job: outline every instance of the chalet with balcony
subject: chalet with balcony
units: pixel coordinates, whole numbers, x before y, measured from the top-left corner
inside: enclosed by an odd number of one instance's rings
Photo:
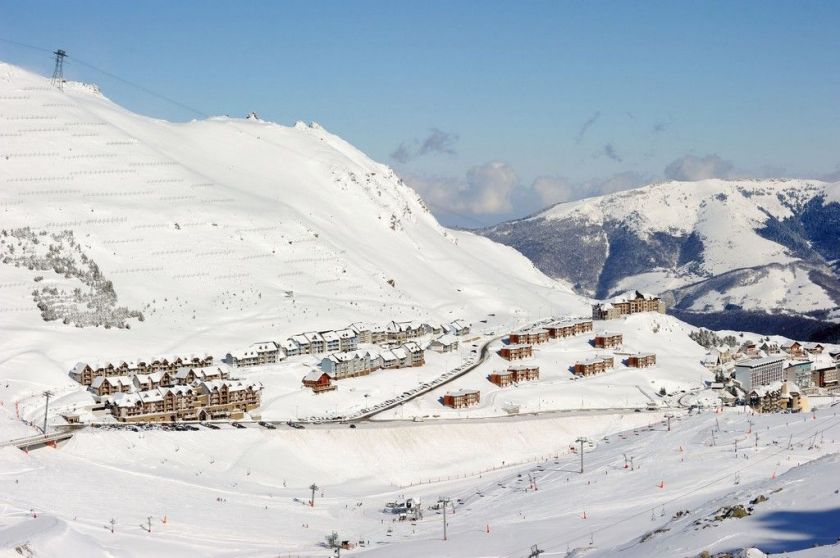
[[[359,341],[357,334],[353,330],[348,328],[349,329],[342,329],[335,332],[339,338],[340,346],[339,350],[343,352],[357,350]]]
[[[592,320],[580,319],[582,320],[566,320],[553,323],[544,328],[548,331],[550,339],[557,339],[569,337],[593,331],[593,324]]]
[[[282,342],[280,346],[286,356],[289,357],[297,356],[305,353],[301,353],[301,349],[297,342],[294,339],[290,338]]]
[[[606,331],[600,332],[595,335],[593,342],[595,348],[612,348],[621,346],[623,342],[623,334],[615,332]]]
[[[825,388],[836,388],[840,383],[840,371],[838,368],[840,365],[832,365],[830,366],[821,366],[812,371],[812,385],[816,387]]]
[[[546,329],[539,328],[541,329],[534,329],[510,333],[508,337],[510,344],[539,344],[548,342],[549,338],[549,331]]]
[[[435,339],[430,343],[429,348],[431,350],[440,353],[447,353],[452,352],[458,349],[459,343],[458,339],[454,335],[446,334]]]
[[[374,353],[364,350],[356,350],[358,351],[335,353],[330,355],[322,359],[320,366],[320,371],[330,374],[330,377],[337,380],[347,378],[367,375],[381,366],[381,360]]]
[[[443,405],[455,409],[465,408],[476,405],[480,402],[480,390],[475,390],[466,389],[464,390],[452,391],[445,394],[442,401]]]
[[[803,409],[804,398],[799,387],[795,384],[777,381],[770,384],[755,387],[748,393],[748,402],[753,411],[761,413],[782,412],[782,411],[799,412]]]
[[[138,374],[133,376],[132,380],[134,387],[134,391],[149,391],[161,387],[164,374],[169,374],[164,372],[153,372],[148,374]]]
[[[405,343],[402,348],[407,352],[409,357],[408,366],[414,367],[423,366],[425,363],[425,357],[423,348],[418,343],[410,340],[409,342]]]
[[[130,376],[98,376],[91,382],[90,390],[98,396],[106,396],[118,393],[128,393],[134,390],[134,385]]]
[[[819,343],[806,343],[804,346],[804,350],[811,354],[815,355],[819,355],[823,353],[825,349],[824,346]]]
[[[592,318],[595,320],[603,320],[616,319],[622,316],[643,312],[652,312],[665,313],[666,307],[663,301],[657,296],[637,291],[629,291],[623,295],[615,298],[608,302],[593,305],[592,310]]]
[[[589,376],[603,372],[614,367],[614,361],[613,356],[605,355],[595,357],[581,361],[576,362],[573,369],[575,376]]]
[[[626,366],[633,368],[644,368],[654,366],[656,365],[656,355],[653,353],[638,353],[632,354],[626,359]]]
[[[252,344],[247,349],[226,354],[225,360],[229,365],[237,367],[245,367],[265,365],[278,363],[286,357],[286,353],[282,348],[279,343],[272,341],[265,341]]]
[[[337,389],[337,385],[333,383],[333,376],[328,372],[318,369],[313,369],[302,380],[304,387],[311,389],[316,394],[323,393]]]
[[[185,366],[178,369],[172,377],[172,383],[175,385],[187,385],[192,384],[197,381],[226,380],[230,378],[230,371],[226,366],[218,365],[217,366],[202,368],[197,368]]]
[[[526,358],[531,358],[533,355],[532,345],[514,344],[504,346],[499,350],[498,354],[503,358],[510,361],[520,360]]]
[[[522,382],[539,380],[539,367],[535,365],[526,365],[518,365],[510,366],[507,370],[493,373],[488,376],[489,381],[501,387],[505,387]]]
[[[320,333],[324,340],[325,344],[325,352],[336,352],[341,350],[341,343],[340,339],[338,335],[335,331],[325,331]]]
[[[788,342],[781,345],[781,349],[785,352],[792,356],[798,357],[805,356],[803,345],[796,341],[791,341],[793,342]]]

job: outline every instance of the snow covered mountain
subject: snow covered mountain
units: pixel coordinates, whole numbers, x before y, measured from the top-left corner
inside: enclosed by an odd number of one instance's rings
[[[262,339],[282,339],[301,330],[334,328],[359,320],[480,318],[492,313],[536,312],[542,306],[581,314],[586,305],[567,287],[545,276],[517,252],[480,236],[441,228],[416,194],[387,167],[373,161],[351,145],[315,124],[287,127],[254,119],[215,118],[178,124],[136,115],[107,100],[95,86],[67,82],[61,92],[42,77],[4,63],[0,68],[0,282],[1,378],[10,370],[28,369],[35,384],[63,378],[75,360],[131,358],[169,352],[209,352],[214,355]]]
[[[548,275],[571,282],[581,292],[602,299],[633,288],[665,294],[675,314],[692,323],[714,327],[796,335],[837,336],[833,324],[838,319],[840,243],[840,185],[810,180],[707,180],[696,182],[670,182],[554,206],[528,218],[505,223],[480,231],[487,237],[517,248]]]

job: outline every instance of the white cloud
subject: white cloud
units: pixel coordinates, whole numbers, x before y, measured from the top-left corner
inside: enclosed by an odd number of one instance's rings
[[[664,172],[666,178],[670,180],[687,181],[695,181],[713,178],[737,178],[735,168],[732,162],[724,159],[715,154],[710,154],[703,157],[699,157],[689,154],[675,160],[666,167]]]
[[[492,161],[469,169],[464,179],[445,177],[405,176],[404,179],[408,185],[415,189],[432,209],[453,212],[464,212],[476,215],[499,214],[513,211],[511,196],[519,181],[518,177],[510,165],[500,161]]]
[[[573,182],[563,177],[551,176],[541,176],[534,180],[531,188],[534,196],[541,207],[563,202],[576,200],[625,190],[647,184],[653,181],[651,177],[632,171],[626,171],[601,179],[594,179],[578,182]]]

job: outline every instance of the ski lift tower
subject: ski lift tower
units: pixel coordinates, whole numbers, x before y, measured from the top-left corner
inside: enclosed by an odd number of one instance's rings
[[[63,49],[59,49],[53,52],[55,56],[55,68],[50,83],[55,86],[61,91],[63,91],[63,65],[64,59],[67,55]]]

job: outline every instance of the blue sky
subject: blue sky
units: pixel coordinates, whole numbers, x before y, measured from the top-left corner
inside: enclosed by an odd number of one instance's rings
[[[48,48],[64,48],[70,55],[66,76],[99,83],[107,96],[137,112],[177,120],[193,119],[193,114],[74,62],[73,56],[209,114],[243,115],[254,110],[263,118],[283,123],[313,119],[399,171],[445,223],[472,226],[527,214],[547,204],[670,178],[765,176],[823,176],[838,172],[840,151],[840,2],[322,2],[172,1],[116,2],[53,2],[0,0],[0,38]],[[48,54],[0,41],[0,58],[46,74],[52,70]]]

